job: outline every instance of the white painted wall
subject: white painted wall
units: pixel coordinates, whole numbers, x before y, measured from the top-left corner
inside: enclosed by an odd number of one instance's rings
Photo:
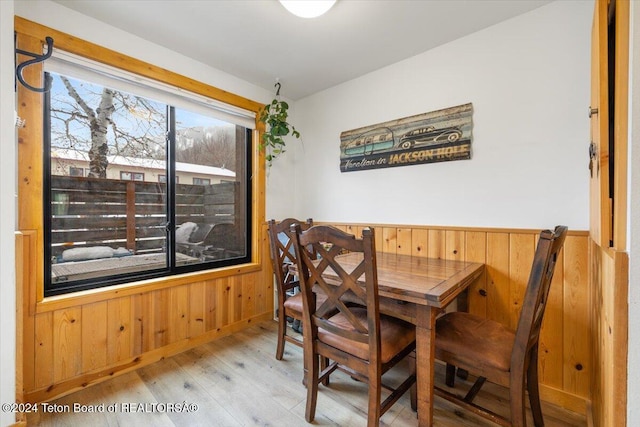
[[[294,215],[301,218],[312,216],[317,220],[377,223],[539,228],[563,224],[573,229],[588,230],[588,168],[589,120],[586,113],[590,95],[590,32],[594,5],[592,1],[559,1],[296,102],[297,122],[304,139],[303,148],[296,151],[296,193]],[[468,160],[343,173],[339,169],[340,132],[461,104],[474,103],[472,159]]]
[[[13,66],[14,62],[13,29],[13,0],[0,1],[0,94],[0,150],[2,154],[0,160],[0,254],[0,310],[0,378],[0,403],[8,403],[15,402],[15,351],[16,347],[15,320],[15,255],[14,244],[15,216],[16,160],[14,116],[15,108]],[[0,411],[0,425],[5,426],[15,423],[15,415],[12,413]]]
[[[629,140],[630,144],[628,169],[629,173],[628,199],[629,203],[628,215],[629,225],[628,251],[630,255],[629,300],[628,362],[627,417],[627,426],[640,426],[640,407],[634,403],[640,394],[640,344],[640,330],[635,326],[640,325],[640,200],[640,168],[636,167],[640,164],[640,17],[640,6],[635,2],[631,2],[630,49],[630,130]]]

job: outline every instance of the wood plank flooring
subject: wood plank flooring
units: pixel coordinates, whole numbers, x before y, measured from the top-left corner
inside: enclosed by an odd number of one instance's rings
[[[40,410],[27,416],[28,426],[128,426],[174,426],[178,427],[207,426],[250,426],[299,427],[307,424],[304,418],[306,391],[302,384],[302,349],[288,343],[285,348],[285,355],[282,361],[275,360],[276,334],[277,326],[275,322],[269,321],[215,341],[48,403],[54,408],[68,412],[46,413]],[[330,388],[320,386],[314,426],[366,426],[367,393],[365,384],[357,382],[340,372],[332,375]],[[492,426],[494,425],[436,397],[434,421],[435,426]],[[416,413],[411,410],[408,393],[382,417],[381,426],[417,427]],[[543,414],[547,426],[587,426],[585,417],[543,402]],[[477,398],[477,402],[491,407],[495,412],[508,414],[508,396],[504,388],[487,384]],[[438,365],[436,381],[443,384],[444,368]],[[390,383],[403,372],[390,371]],[[104,410],[96,413],[80,412],[80,408]],[[183,404],[191,411],[183,411]],[[528,425],[534,425],[529,416]],[[408,368],[400,365],[399,370]]]

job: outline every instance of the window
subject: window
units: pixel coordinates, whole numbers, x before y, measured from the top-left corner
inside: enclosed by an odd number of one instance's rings
[[[229,112],[204,100],[145,81],[85,60],[79,61],[62,52],[57,52],[44,66],[53,85],[45,100],[45,170],[49,171],[45,183],[45,296],[148,278],[250,262],[251,220],[251,128],[255,119]],[[72,160],[89,164],[86,173],[75,167],[66,177],[58,166]],[[192,178],[192,184],[180,184],[178,174]]]
[[[72,176],[79,177],[83,177],[84,175],[84,169],[82,168],[70,166],[69,169],[69,175]]]
[[[166,183],[166,175],[162,174],[159,174],[158,177],[158,182],[161,183]],[[175,182],[177,183],[181,182],[179,180],[179,176],[175,176]]]
[[[193,184],[196,185],[210,185],[211,183],[209,178],[198,178],[194,177],[193,180]]]
[[[120,179],[123,180],[144,181],[144,173],[121,171],[120,174]]]

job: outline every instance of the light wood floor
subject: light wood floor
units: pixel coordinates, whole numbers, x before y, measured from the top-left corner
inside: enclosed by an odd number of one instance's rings
[[[302,348],[286,343],[284,360],[278,361],[274,358],[276,339],[276,322],[264,322],[249,329],[215,341],[48,403],[59,405],[57,409],[68,408],[69,412],[28,414],[29,426],[223,426],[250,426],[299,427],[307,424],[304,418],[306,391],[302,384]],[[314,426],[366,426],[367,393],[366,386],[338,372],[331,376],[330,388],[320,386]],[[434,423],[438,426],[489,426],[493,425],[436,397]],[[408,393],[383,416],[381,425],[397,427],[417,426],[416,413],[411,410]],[[543,412],[546,426],[587,426],[587,421],[583,416],[543,403]],[[477,398],[478,403],[488,405],[495,411],[504,414],[508,413],[508,400],[505,388],[487,384]],[[100,409],[103,403],[105,413],[84,413],[74,410],[74,405],[85,405],[89,408]],[[443,383],[443,368],[438,365],[436,382]],[[192,412],[179,412],[178,404],[187,404]],[[113,413],[108,413],[109,405],[116,405]],[[388,373],[393,384],[394,371]],[[169,410],[172,403],[177,410]],[[533,425],[530,418],[527,425]]]

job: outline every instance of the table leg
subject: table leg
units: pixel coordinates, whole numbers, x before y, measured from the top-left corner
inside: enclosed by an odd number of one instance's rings
[[[429,427],[433,424],[434,372],[435,334],[435,325],[436,317],[439,312],[439,308],[428,306],[418,306],[416,314],[416,359],[417,381],[418,415],[418,425],[421,427]]]

